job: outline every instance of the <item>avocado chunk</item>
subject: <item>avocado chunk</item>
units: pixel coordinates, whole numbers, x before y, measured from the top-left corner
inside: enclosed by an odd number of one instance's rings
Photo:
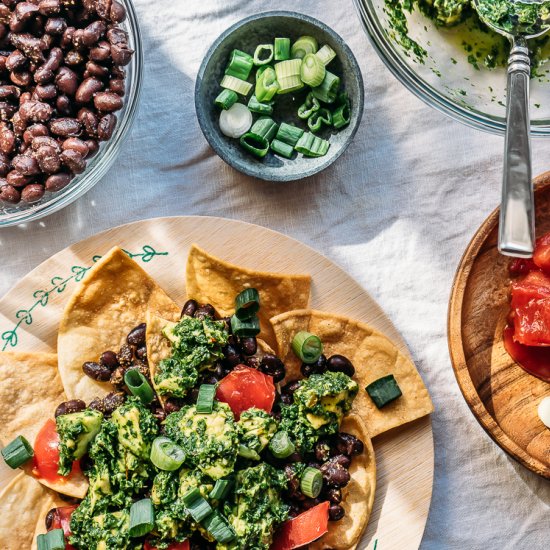
[[[241,414],[240,418],[237,424],[240,444],[252,451],[259,453],[268,445],[278,428],[278,424],[274,417],[262,409],[252,408]]]
[[[428,5],[427,10],[440,26],[452,26],[460,22],[463,18],[469,12],[471,4],[471,0],[423,0],[424,3]]]
[[[90,443],[98,433],[100,429],[103,416],[101,412],[89,409],[69,414],[61,415],[56,418],[56,426],[60,439],[59,450],[60,456],[58,473],[64,476],[68,475],[71,470],[73,462],[83,457],[86,453]]]
[[[165,421],[165,430],[167,437],[178,443],[185,451],[187,458],[186,463],[197,468],[214,480],[224,477],[234,470],[238,446],[238,436],[233,414],[229,406],[225,403],[215,402],[212,413],[208,414],[197,414],[195,405],[183,407],[180,411],[170,414]]]
[[[76,538],[73,534],[70,538],[70,542],[80,548],[84,548],[98,550],[125,550],[132,548],[129,533],[129,527],[130,519],[128,510],[119,510],[109,513],[105,513],[99,514],[91,518],[75,518],[75,513],[71,518],[71,529],[73,533],[80,533]],[[84,525],[79,524],[84,521]]]
[[[208,318],[200,319],[184,316],[179,322],[167,325],[161,332],[172,344],[172,353],[170,357],[161,361],[154,379],[156,389],[162,395],[178,397],[185,397],[188,391],[197,384],[200,372],[212,366],[217,359],[223,358],[222,348],[227,344],[228,334],[225,323]]]

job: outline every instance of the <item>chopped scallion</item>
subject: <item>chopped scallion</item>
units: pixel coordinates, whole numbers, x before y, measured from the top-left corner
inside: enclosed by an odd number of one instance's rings
[[[269,144],[277,132],[277,125],[270,117],[260,117],[254,124],[250,130],[241,137],[240,142],[243,147],[244,148],[255,155],[261,158],[265,156],[269,149]]]
[[[64,535],[63,529],[60,528],[49,531],[45,534],[38,535],[37,540],[37,546],[38,550],[65,550],[66,545]]]
[[[195,521],[199,523],[212,513],[212,509],[209,503],[202,496],[198,488],[194,488],[188,492],[183,497],[183,502],[186,508]]]
[[[326,154],[330,146],[329,142],[309,132],[305,132],[294,148],[305,156],[312,157],[320,157]]]
[[[271,115],[273,112],[273,107],[271,102],[269,103],[260,102],[255,95],[252,95],[248,103],[248,109],[252,112],[265,115]]]
[[[230,489],[233,484],[233,479],[218,479],[215,484],[214,487],[210,493],[209,497],[214,500],[223,500],[227,495]]]
[[[277,61],[282,61],[290,59],[290,38],[275,38],[274,43],[274,59]]]
[[[292,46],[291,51],[291,58],[296,59],[303,59],[307,54],[312,53],[316,53],[318,49],[318,42],[314,37],[310,36],[303,36],[298,38]]]
[[[263,45],[258,45],[255,51],[253,60],[255,65],[258,66],[265,65],[269,63],[273,60],[274,54],[274,46],[271,44],[261,44]]]
[[[276,72],[272,67],[268,66],[262,71],[261,75],[256,78],[255,95],[258,101],[270,101],[278,91],[280,86],[277,80]]]
[[[295,147],[299,140],[302,136],[304,134],[304,130],[295,126],[293,126],[283,122],[279,127],[278,131],[276,135],[276,140],[283,142],[294,147]]]
[[[141,372],[136,368],[132,368],[127,370],[124,376],[124,380],[127,387],[131,393],[139,398],[146,405],[153,401],[155,394],[150,384]]]
[[[351,117],[350,108],[349,104],[343,104],[336,108],[332,115],[332,123],[334,127],[338,129],[342,128],[346,126],[350,123]]]
[[[318,57],[325,66],[329,64],[336,56],[336,52],[328,45],[324,45],[319,49],[315,55]]]
[[[242,444],[239,444],[238,451],[238,455],[244,458],[254,460],[260,460],[260,455],[255,451]]]
[[[221,93],[216,97],[215,101],[215,105],[220,108],[224,110],[228,109],[237,102],[238,98],[237,94],[232,90],[227,89],[223,89]]]
[[[308,120],[308,126],[311,132],[316,132],[320,130],[323,125],[330,126],[333,120],[332,116],[329,110],[325,108],[322,108],[317,111],[311,114]]]
[[[252,88],[252,84],[244,80],[238,78],[231,75],[225,75],[222,80],[220,84],[222,88],[225,88],[233,91],[240,95],[247,96]]]
[[[312,114],[320,109],[320,103],[318,99],[310,92],[306,97],[305,102],[299,107],[298,112],[298,117],[303,120],[307,120]]]
[[[325,66],[319,58],[314,54],[308,54],[303,58],[302,62],[300,75],[302,82],[312,87],[316,87],[322,84],[325,77],[326,71]]]
[[[232,51],[230,61],[225,71],[225,74],[242,80],[247,80],[253,67],[254,61],[251,55],[237,49],[236,49]]]
[[[304,85],[300,77],[300,72],[302,61],[301,59],[292,59],[277,63],[274,67],[276,74],[276,78],[279,85],[279,89],[277,93],[280,94],[289,93],[301,89]]]
[[[294,154],[295,150],[293,146],[278,140],[274,139],[270,145],[271,150],[275,153],[288,159],[292,158]]]
[[[283,459],[286,458],[295,452],[295,446],[289,437],[287,431],[279,431],[274,434],[269,444],[269,448],[272,454],[277,458]]]
[[[224,517],[217,511],[215,511],[203,521],[203,526],[212,537],[218,542],[224,544],[230,543],[232,541],[236,538],[236,534],[231,526]]]
[[[208,414],[212,413],[215,395],[216,393],[216,384],[202,384],[199,389],[196,406],[196,412],[199,414]]]
[[[326,71],[324,80],[318,87],[312,88],[312,92],[315,97],[322,101],[326,103],[333,103],[336,99],[340,85],[340,78],[329,71]]]
[[[252,125],[253,119],[252,113],[250,111],[246,106],[240,103],[235,103],[232,107],[227,110],[223,110],[220,114],[219,124],[221,132],[228,137],[235,138],[239,138],[249,130]]]
[[[250,319],[252,317],[260,310],[260,297],[256,288],[246,288],[235,297],[235,313],[238,318],[242,320]]]
[[[300,482],[300,488],[303,494],[311,498],[317,498],[322,490],[323,482],[323,477],[321,472],[319,469],[312,467],[306,467],[301,477]]]
[[[303,362],[307,364],[315,363],[319,358],[322,353],[323,349],[322,343],[319,337],[306,331],[301,331],[296,333],[292,341],[292,348],[297,357]]]
[[[400,397],[402,393],[394,376],[390,374],[374,381],[365,388],[367,392],[377,407],[379,409],[385,406]]]
[[[153,505],[151,499],[146,498],[133,503],[130,509],[130,518],[129,533],[130,537],[141,537],[151,532],[154,527],[155,519]]]
[[[239,337],[249,337],[256,336],[260,331],[260,326],[259,319],[255,317],[246,321],[242,321],[234,315],[231,318],[231,326],[233,334]]]
[[[2,449],[1,453],[4,460],[9,467],[16,470],[18,468],[27,462],[35,455],[32,447],[26,438],[22,436],[18,436],[5,447]]]
[[[178,445],[166,437],[161,436],[154,439],[151,449],[150,459],[153,464],[158,468],[165,471],[175,471],[182,465],[186,458],[184,450]]]

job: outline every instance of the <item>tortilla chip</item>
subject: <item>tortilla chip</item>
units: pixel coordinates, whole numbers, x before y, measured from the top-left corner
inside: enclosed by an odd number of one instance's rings
[[[351,550],[356,547],[363,531],[367,525],[373,507],[376,484],[376,469],[374,449],[365,424],[357,414],[351,414],[345,417],[341,425],[341,431],[354,435],[364,442],[364,453],[354,457],[349,471],[351,476],[350,482],[342,491],[342,505],[345,511],[345,515],[343,519],[337,522],[329,522],[329,531],[317,541],[309,545],[310,550],[332,549],[337,550]]]
[[[148,310],[146,317],[146,336],[147,356],[149,367],[151,380],[156,391],[155,377],[158,371],[158,366],[161,361],[170,357],[172,352],[170,340],[163,336],[162,331],[171,321],[157,316]],[[167,397],[162,395],[157,392],[160,402],[164,408]]]
[[[43,500],[43,503],[37,516],[37,520],[32,542],[31,550],[37,550],[37,539],[38,535],[46,533],[47,531],[45,524],[45,519],[48,512],[53,508],[63,507],[69,505],[53,493],[48,493]]]
[[[196,245],[192,245],[188,258],[186,276],[186,286],[187,296],[196,300],[200,303],[211,303],[222,317],[234,314],[235,304],[235,298],[243,289],[252,287],[258,289],[261,305],[259,313],[261,329],[260,336],[271,346],[275,346],[275,339],[268,319],[291,309],[307,308],[309,302],[311,283],[311,277],[307,275],[262,272],[240,267],[210,255]]]
[[[82,373],[82,363],[89,361],[97,361],[101,353],[107,350],[118,351],[132,328],[145,321],[146,313],[149,309],[160,316],[175,320],[179,318],[179,308],[145,271],[119,248],[115,247],[94,265],[70,299],[65,309],[59,329],[58,340],[59,371],[68,399],[81,399],[88,403],[95,397],[104,395],[113,389],[110,384],[95,381]]]
[[[51,493],[33,479],[21,472],[0,491],[0,537],[2,550],[19,550],[27,548],[36,548],[36,542],[33,547],[33,542],[37,520],[36,513],[44,509],[44,505],[51,501]],[[45,516],[40,516],[43,524]]]
[[[300,331],[307,331],[317,335],[322,340],[326,357],[335,354],[344,355],[352,361],[356,370],[354,378],[360,386],[358,395],[354,401],[352,410],[362,417],[372,437],[417,419],[433,412],[433,406],[428,392],[413,362],[404,355],[398,349],[387,337],[365,324],[342,316],[311,310],[289,311],[270,320],[276,335],[279,355],[284,362],[287,370],[287,374],[284,382],[300,378],[300,361],[294,354],[291,348],[291,342],[295,334]],[[372,401],[365,390],[366,385],[388,374],[394,375],[403,395],[391,403],[379,410]]]

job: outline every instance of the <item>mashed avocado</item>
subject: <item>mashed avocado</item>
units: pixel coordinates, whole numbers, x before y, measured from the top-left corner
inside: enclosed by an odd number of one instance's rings
[[[185,316],[176,324],[171,324],[164,329],[163,334],[172,342],[172,353],[171,357],[160,362],[157,373],[154,379],[157,391],[161,394],[184,398],[188,390],[197,384],[200,371],[211,367],[216,360],[223,358],[222,348],[227,344],[228,334],[223,321],[216,321],[209,318],[198,319]]]
[[[103,417],[102,413],[94,410],[87,409],[82,411],[69,414],[61,415],[56,418],[56,428],[60,438],[59,451],[59,466],[58,473],[64,476],[68,475],[71,470],[73,461],[82,458],[87,451],[89,445],[99,431]]]
[[[288,511],[288,506],[283,503],[280,496],[281,491],[286,488],[286,477],[283,472],[277,470],[264,462],[256,466],[239,471],[236,476],[235,489],[230,498],[224,505],[225,515],[238,537],[233,542],[226,545],[222,544],[217,545],[217,550],[238,550],[245,549],[268,550],[271,544],[273,532],[278,525],[287,519]]]
[[[350,410],[354,399],[358,391],[358,384],[342,372],[329,372],[322,374],[315,374],[301,381],[299,388],[294,392],[294,404],[281,407],[281,429],[285,430],[294,440],[297,447],[301,452],[310,452],[318,439],[323,436],[337,433],[344,415]]]
[[[239,421],[237,422],[237,426],[240,444],[259,454],[269,443],[274,434],[277,430],[278,426],[275,418],[262,409],[252,408],[241,414]]]
[[[179,444],[185,450],[187,458],[186,463],[196,467],[214,480],[220,479],[233,471],[237,457],[238,441],[237,427],[230,407],[224,403],[215,402],[212,413],[208,414],[197,414],[195,405],[184,407],[179,411],[169,415],[165,421],[165,432],[168,437]]]
[[[470,8],[471,0],[423,0],[429,7],[434,19],[440,24],[446,26],[454,25],[455,24],[462,20],[465,12]]]
[[[79,540],[80,548],[84,548],[92,550],[117,550],[142,549],[142,543],[130,540],[129,531],[129,512],[124,510],[114,512],[101,514],[93,517],[87,524]]]

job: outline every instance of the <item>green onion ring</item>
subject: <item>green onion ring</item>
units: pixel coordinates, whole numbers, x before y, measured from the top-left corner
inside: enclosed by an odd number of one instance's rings
[[[141,500],[140,500],[133,503],[130,509],[130,516],[129,533],[130,537],[141,537],[147,534],[153,530],[155,521],[153,505],[151,499],[146,498]]]
[[[322,343],[319,337],[306,331],[299,331],[294,337],[292,341],[292,348],[297,357],[299,357],[301,361],[307,364],[312,364],[316,362],[322,354],[323,348]]]
[[[163,436],[161,436],[154,439],[151,449],[150,460],[155,466],[161,470],[168,471],[175,471],[183,464],[186,458],[184,450],[178,445],[168,438]]]

